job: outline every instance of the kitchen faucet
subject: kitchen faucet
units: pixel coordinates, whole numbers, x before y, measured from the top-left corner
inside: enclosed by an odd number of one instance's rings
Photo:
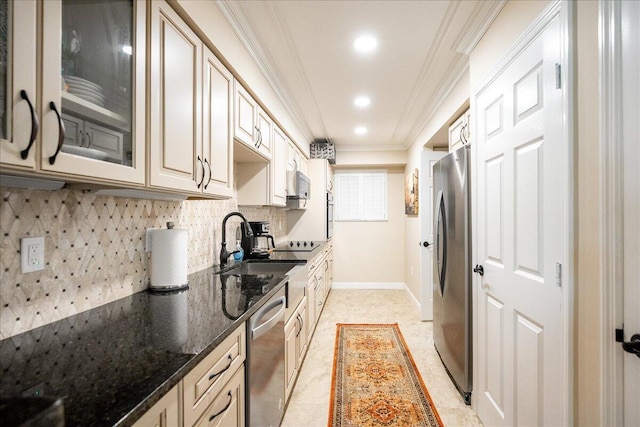
[[[220,266],[225,266],[227,263],[228,257],[235,253],[240,252],[238,251],[228,252],[226,245],[226,223],[228,219],[232,216],[239,216],[242,220],[244,224],[243,230],[242,243],[243,249],[245,245],[253,236],[252,230],[246,218],[239,212],[231,212],[224,217],[222,224],[222,239],[220,255]]]

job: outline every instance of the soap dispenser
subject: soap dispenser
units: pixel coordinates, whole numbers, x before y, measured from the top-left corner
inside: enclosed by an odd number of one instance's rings
[[[241,246],[240,241],[241,240],[237,240],[236,242],[236,246],[234,250],[233,256],[235,261],[239,261],[238,262],[243,260],[244,252],[244,251]]]

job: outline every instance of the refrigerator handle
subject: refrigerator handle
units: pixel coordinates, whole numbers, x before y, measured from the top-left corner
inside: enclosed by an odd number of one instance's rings
[[[444,201],[444,195],[442,191],[439,191],[438,198],[439,202],[437,205],[438,212],[436,226],[436,246],[435,250],[436,254],[436,267],[438,275],[441,294],[444,295],[445,276],[447,260],[447,238],[446,215]],[[440,259],[440,254],[442,251],[442,259]]]

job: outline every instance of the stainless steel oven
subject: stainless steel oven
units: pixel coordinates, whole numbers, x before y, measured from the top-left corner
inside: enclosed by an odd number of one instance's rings
[[[333,196],[331,192],[327,192],[326,197],[326,239],[328,240],[332,238],[333,232],[334,210],[334,203]]]

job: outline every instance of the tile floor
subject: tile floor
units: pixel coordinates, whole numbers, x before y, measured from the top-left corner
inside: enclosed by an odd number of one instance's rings
[[[342,290],[334,289],[330,293],[318,324],[282,422],[282,427],[304,427],[327,426],[336,323],[399,323],[400,329],[444,424],[448,426],[483,426],[470,407],[465,405],[448,376],[433,346],[431,322],[419,322],[417,311],[404,290]]]

